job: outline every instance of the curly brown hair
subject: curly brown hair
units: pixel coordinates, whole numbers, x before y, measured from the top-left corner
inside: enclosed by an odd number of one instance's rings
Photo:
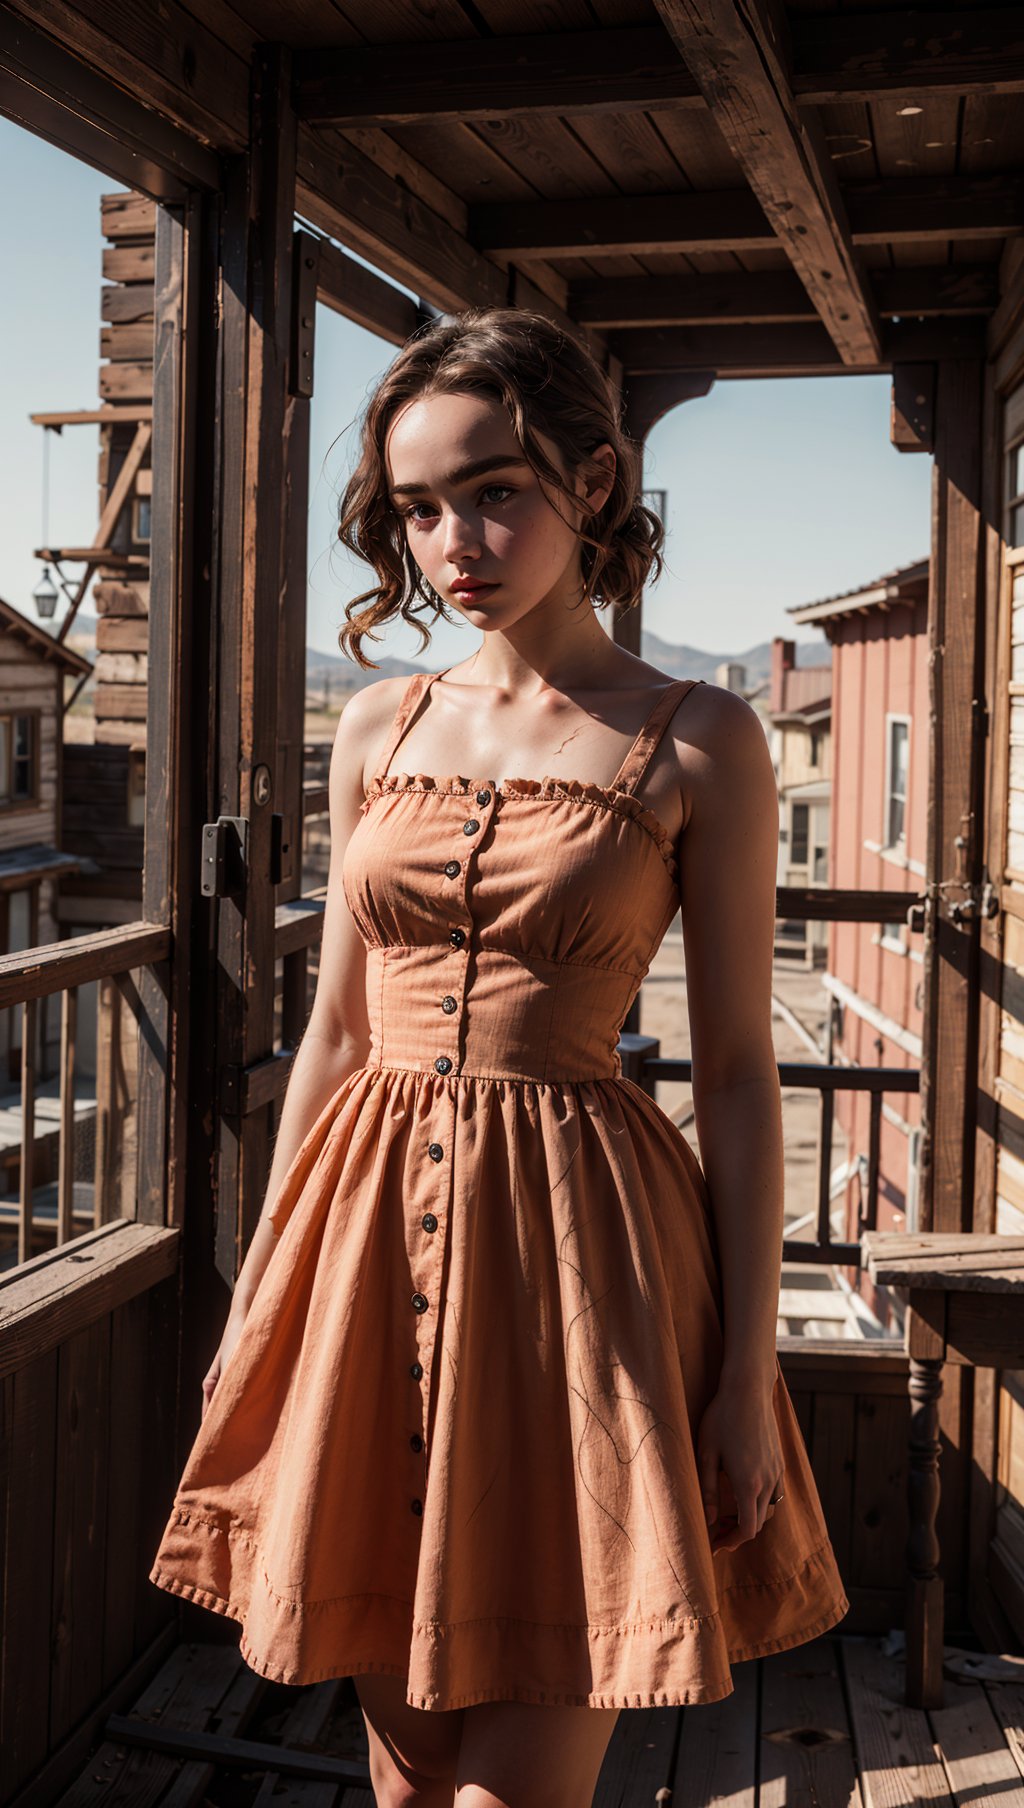
[[[598,606],[635,607],[649,574],[661,575],[664,532],[661,520],[640,502],[641,453],[621,423],[621,408],[610,381],[586,348],[544,315],[516,308],[472,309],[428,324],[409,339],[374,390],[361,422],[361,455],[340,502],[338,537],[347,548],[374,568],[378,582],[346,604],[346,622],[338,636],[341,649],[364,668],[379,669],[361,650],[361,639],[379,640],[381,626],[399,616],[417,628],[424,648],[431,636],[421,617],[453,619],[441,597],[427,586],[408,545],[404,524],[390,497],[385,458],[386,437],[398,410],[410,401],[434,392],[488,396],[504,405],[524,454],[539,478],[579,508],[580,499],[539,444],[538,433],[554,442],[570,476],[599,477],[607,472],[592,455],[603,443],[613,446],[617,469],[611,493],[589,519],[587,532],[579,528],[583,598]]]

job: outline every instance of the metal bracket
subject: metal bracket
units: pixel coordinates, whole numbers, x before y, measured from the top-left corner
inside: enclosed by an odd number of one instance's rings
[[[298,230],[293,235],[292,248],[291,332],[290,336],[288,386],[291,395],[312,398],[314,385],[314,352],[317,294],[320,255],[318,238],[309,232]]]
[[[214,822],[204,824],[202,829],[201,874],[200,895],[211,898],[236,896],[244,892],[248,869],[249,823],[247,818],[222,816]]]

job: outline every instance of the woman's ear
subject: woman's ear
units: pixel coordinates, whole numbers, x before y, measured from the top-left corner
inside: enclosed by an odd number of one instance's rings
[[[610,443],[606,442],[596,448],[590,456],[601,468],[601,473],[582,480],[582,493],[592,513],[596,515],[607,501],[614,484],[617,465],[616,453]]]

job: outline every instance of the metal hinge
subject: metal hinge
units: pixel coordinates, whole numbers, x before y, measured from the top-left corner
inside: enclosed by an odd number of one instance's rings
[[[249,823],[247,818],[222,816],[214,822],[203,824],[201,851],[201,896],[213,898],[235,896],[244,892],[248,867]]]

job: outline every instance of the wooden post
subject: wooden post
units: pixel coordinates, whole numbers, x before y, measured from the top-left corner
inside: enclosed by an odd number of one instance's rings
[[[957,1232],[973,1228],[974,1163],[979,1002],[979,903],[984,841],[984,541],[982,507],[983,366],[977,360],[955,360],[937,365],[929,606],[930,707],[926,907],[924,949],[924,1050],[921,1081],[921,1230]]]
[[[243,892],[217,900],[219,1143],[216,1263],[231,1286],[262,1207],[270,1161],[271,1106],[247,1116],[231,1112],[225,1100],[244,1091],[227,1083],[248,1065],[272,1054],[274,1031],[274,816],[279,807],[277,666],[286,571],[289,510],[286,479],[297,467],[284,453],[289,421],[289,372],[296,133],[287,50],[263,45],[253,62],[251,137],[248,152],[227,164],[223,255],[222,476],[218,619],[218,813],[245,819],[249,836]],[[294,499],[292,522],[305,511]]]
[[[943,1706],[943,1639],[945,1586],[939,1566],[940,1550],[936,1526],[940,1496],[940,1404],[943,1392],[944,1334],[946,1295],[915,1293],[907,1311],[905,1334],[909,1360],[910,1431],[907,1482],[908,1513],[905,1698],[908,1705],[929,1709]]]

